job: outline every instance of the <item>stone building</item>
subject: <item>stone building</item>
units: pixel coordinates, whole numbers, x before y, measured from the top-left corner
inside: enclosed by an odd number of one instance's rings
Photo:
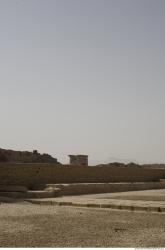
[[[70,165],[87,166],[88,166],[88,155],[69,155],[70,159]]]

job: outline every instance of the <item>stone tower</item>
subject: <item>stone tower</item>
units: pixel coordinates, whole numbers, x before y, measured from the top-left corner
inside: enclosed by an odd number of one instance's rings
[[[69,155],[70,159],[70,165],[75,165],[84,166],[88,166],[88,155]]]

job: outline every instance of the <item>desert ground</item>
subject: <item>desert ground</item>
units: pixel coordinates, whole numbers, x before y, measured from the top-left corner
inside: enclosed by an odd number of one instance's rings
[[[39,205],[31,204],[27,202],[5,203],[0,203],[0,247],[165,247],[165,213],[158,213],[140,212],[108,209],[94,208],[86,208],[63,206]]]

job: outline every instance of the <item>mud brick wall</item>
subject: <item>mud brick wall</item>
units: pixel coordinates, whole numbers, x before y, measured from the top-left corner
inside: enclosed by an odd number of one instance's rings
[[[59,165],[51,164],[12,164],[7,163],[3,164],[0,164],[0,185],[24,185],[30,187],[37,185],[49,183],[97,183],[120,182],[148,182],[157,181],[162,178],[165,178],[165,170],[163,169],[136,168],[126,167],[112,167],[82,166]]]

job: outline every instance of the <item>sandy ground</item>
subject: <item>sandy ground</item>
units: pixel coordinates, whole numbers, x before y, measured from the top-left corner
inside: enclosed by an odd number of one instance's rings
[[[56,206],[35,205],[27,203],[13,203],[9,204],[1,203],[0,208],[0,247],[165,247],[165,214],[158,213],[136,212],[132,212],[103,209],[66,207]]]
[[[158,190],[150,190],[136,191],[122,192],[114,193],[110,193],[106,195],[107,194],[97,194],[93,196],[97,199],[109,199],[114,198],[112,199],[129,200],[133,200],[150,201],[165,201],[165,189],[162,189]]]
[[[109,205],[109,209],[111,207],[115,209],[132,210],[137,211],[141,210],[145,211],[146,210],[151,211],[164,212],[165,214],[165,189],[161,190],[149,190],[137,191],[123,192],[113,193],[91,194],[81,195],[69,196],[65,196],[53,198],[34,199],[30,199],[27,201],[31,201],[34,204],[38,204],[43,205],[47,203],[47,205],[56,204],[56,205],[62,203],[66,205],[77,206],[77,204],[82,207],[86,206],[87,207],[92,205],[94,207],[101,207],[101,206],[105,208],[106,205]]]

